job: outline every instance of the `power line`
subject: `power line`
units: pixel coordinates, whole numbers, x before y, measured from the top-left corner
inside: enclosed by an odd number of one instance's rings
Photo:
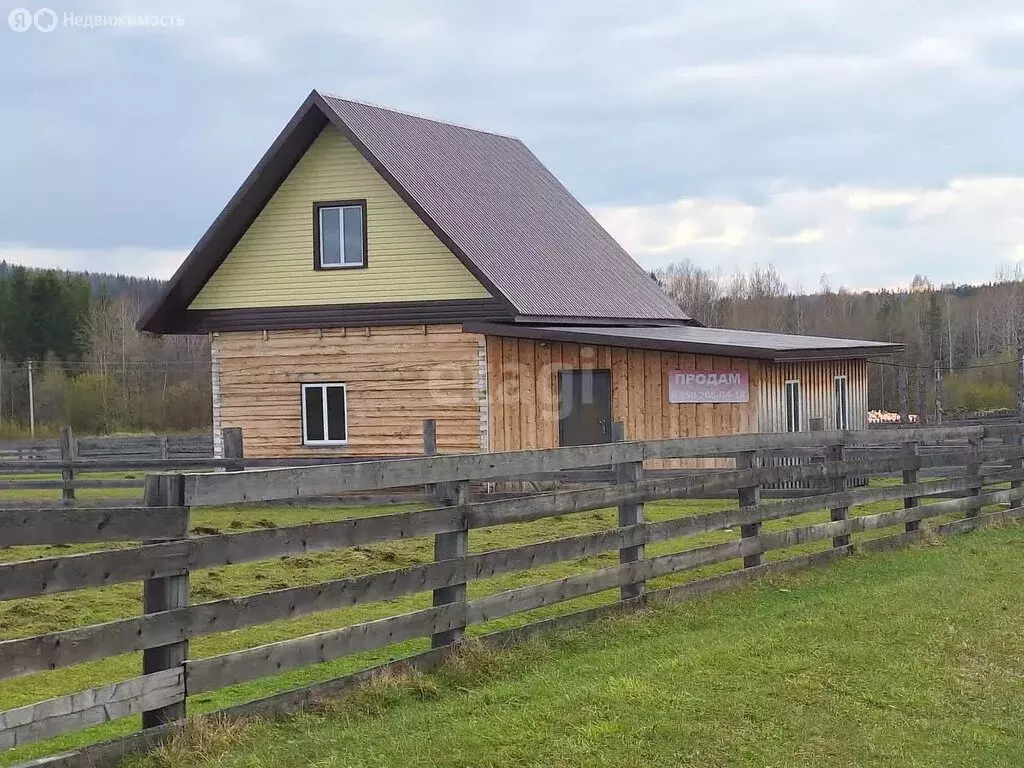
[[[895,363],[887,361],[869,360],[871,364],[911,370],[916,370],[933,372],[937,368],[945,370],[947,366],[941,365],[937,366],[933,365],[929,366]],[[958,372],[964,370],[980,369],[996,367],[1007,365],[1018,366],[1018,360],[1011,360],[998,362],[977,364],[961,366],[954,369],[953,372]]]
[[[151,367],[155,368],[168,367],[179,367],[185,365],[195,365],[208,367],[210,363],[209,359],[203,360],[161,361],[106,361],[102,363],[78,361],[56,361],[48,363],[36,360],[26,360],[23,364],[36,366],[40,369],[51,368],[89,370],[116,368],[121,368],[125,369]]]
[[[18,365],[32,365],[43,371],[47,368],[72,369],[83,371],[95,371],[111,369],[121,369],[125,370],[149,368],[165,368],[187,366],[209,367],[212,362],[208,359],[201,360],[157,361],[106,361],[102,363],[78,361],[61,361],[49,362],[34,360],[27,360]],[[869,364],[911,370],[934,371],[936,367],[946,369],[946,366],[908,364],[868,359]],[[954,371],[991,368],[1009,365],[1016,366],[1019,361],[1015,360],[957,366]],[[232,373],[257,372],[266,370],[263,366],[231,368]]]

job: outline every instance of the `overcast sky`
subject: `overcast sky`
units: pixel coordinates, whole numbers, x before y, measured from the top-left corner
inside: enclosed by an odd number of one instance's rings
[[[169,276],[312,88],[520,136],[646,268],[684,259],[725,271],[772,262],[786,280],[816,289],[823,275],[833,287],[896,286],[923,272],[937,282],[987,281],[1001,267],[1024,259],[1024,14],[1022,0],[677,0],[667,2],[419,0],[354,2],[200,0],[59,3],[52,1],[58,25],[52,31],[0,29],[0,257],[27,264]],[[166,24],[147,28],[91,28],[66,23],[72,15],[163,14]],[[35,13],[43,6],[4,2],[3,19],[19,5]]]

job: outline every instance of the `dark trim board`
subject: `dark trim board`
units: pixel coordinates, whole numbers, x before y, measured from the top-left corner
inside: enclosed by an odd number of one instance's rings
[[[191,333],[219,330],[205,325],[211,312],[233,312],[237,310],[189,310],[188,307],[226,258],[248,228],[261,212],[280,185],[326,126],[332,123],[388,183],[441,241],[494,297],[491,301],[504,309],[498,316],[511,318],[516,311],[512,304],[423,209],[338,116],[318,92],[312,91],[250,174],[168,282],[164,290],[138,321],[137,328],[156,333]],[[330,325],[290,325],[261,327],[335,327]],[[245,325],[230,330],[244,330],[254,326]]]
[[[218,268],[268,202],[278,188],[329,122],[326,113],[314,108],[316,92],[310,94],[170,279],[161,294],[149,307],[139,320],[137,326],[141,330],[157,333],[190,333],[188,321],[183,317],[189,305]]]
[[[630,318],[596,317],[541,316],[517,314],[513,319],[514,323],[528,325],[586,325],[591,326],[658,327],[683,326],[704,327],[702,323],[691,319],[681,320],[649,320]]]
[[[190,310],[183,312],[174,332],[199,334],[213,332],[285,330],[417,324],[459,324],[468,319],[493,320],[503,319],[504,306],[491,298],[468,300],[446,300],[415,302],[393,302],[366,304],[312,305],[305,306],[206,310]]]

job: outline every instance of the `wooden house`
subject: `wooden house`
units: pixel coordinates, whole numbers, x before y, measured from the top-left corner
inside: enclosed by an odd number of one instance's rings
[[[248,456],[393,455],[420,451],[422,419],[435,418],[441,452],[526,449],[608,441],[612,422],[623,422],[628,439],[867,426],[867,357],[894,351],[889,343],[704,328],[675,304],[518,139],[350,101],[313,91],[175,274],[139,325],[149,332],[211,335],[215,442],[224,426],[242,426]]]

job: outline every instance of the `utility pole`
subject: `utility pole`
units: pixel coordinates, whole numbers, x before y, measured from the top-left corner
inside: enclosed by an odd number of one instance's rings
[[[1017,417],[1019,421],[1024,421],[1024,345],[1020,345],[1017,351],[1018,362],[1017,385],[1017,404],[1016,402]]]
[[[918,422],[919,426],[924,426],[926,422],[926,388],[925,369],[923,365],[916,368],[915,374],[917,389],[917,400]]]
[[[909,413],[910,409],[909,390],[909,372],[906,366],[906,358],[904,358],[904,365],[898,369],[898,387],[900,414],[900,425],[908,425],[910,421]]]
[[[935,388],[935,407],[936,425],[941,425],[943,418],[943,402],[942,379],[942,360],[936,360],[934,364]]]
[[[27,361],[28,379],[28,385],[30,420],[30,435],[34,440],[35,434],[34,401],[33,378],[33,365],[32,361]]]
[[[948,372],[952,373],[953,369],[953,345],[951,324],[950,297],[947,293],[946,298],[947,339]]]

